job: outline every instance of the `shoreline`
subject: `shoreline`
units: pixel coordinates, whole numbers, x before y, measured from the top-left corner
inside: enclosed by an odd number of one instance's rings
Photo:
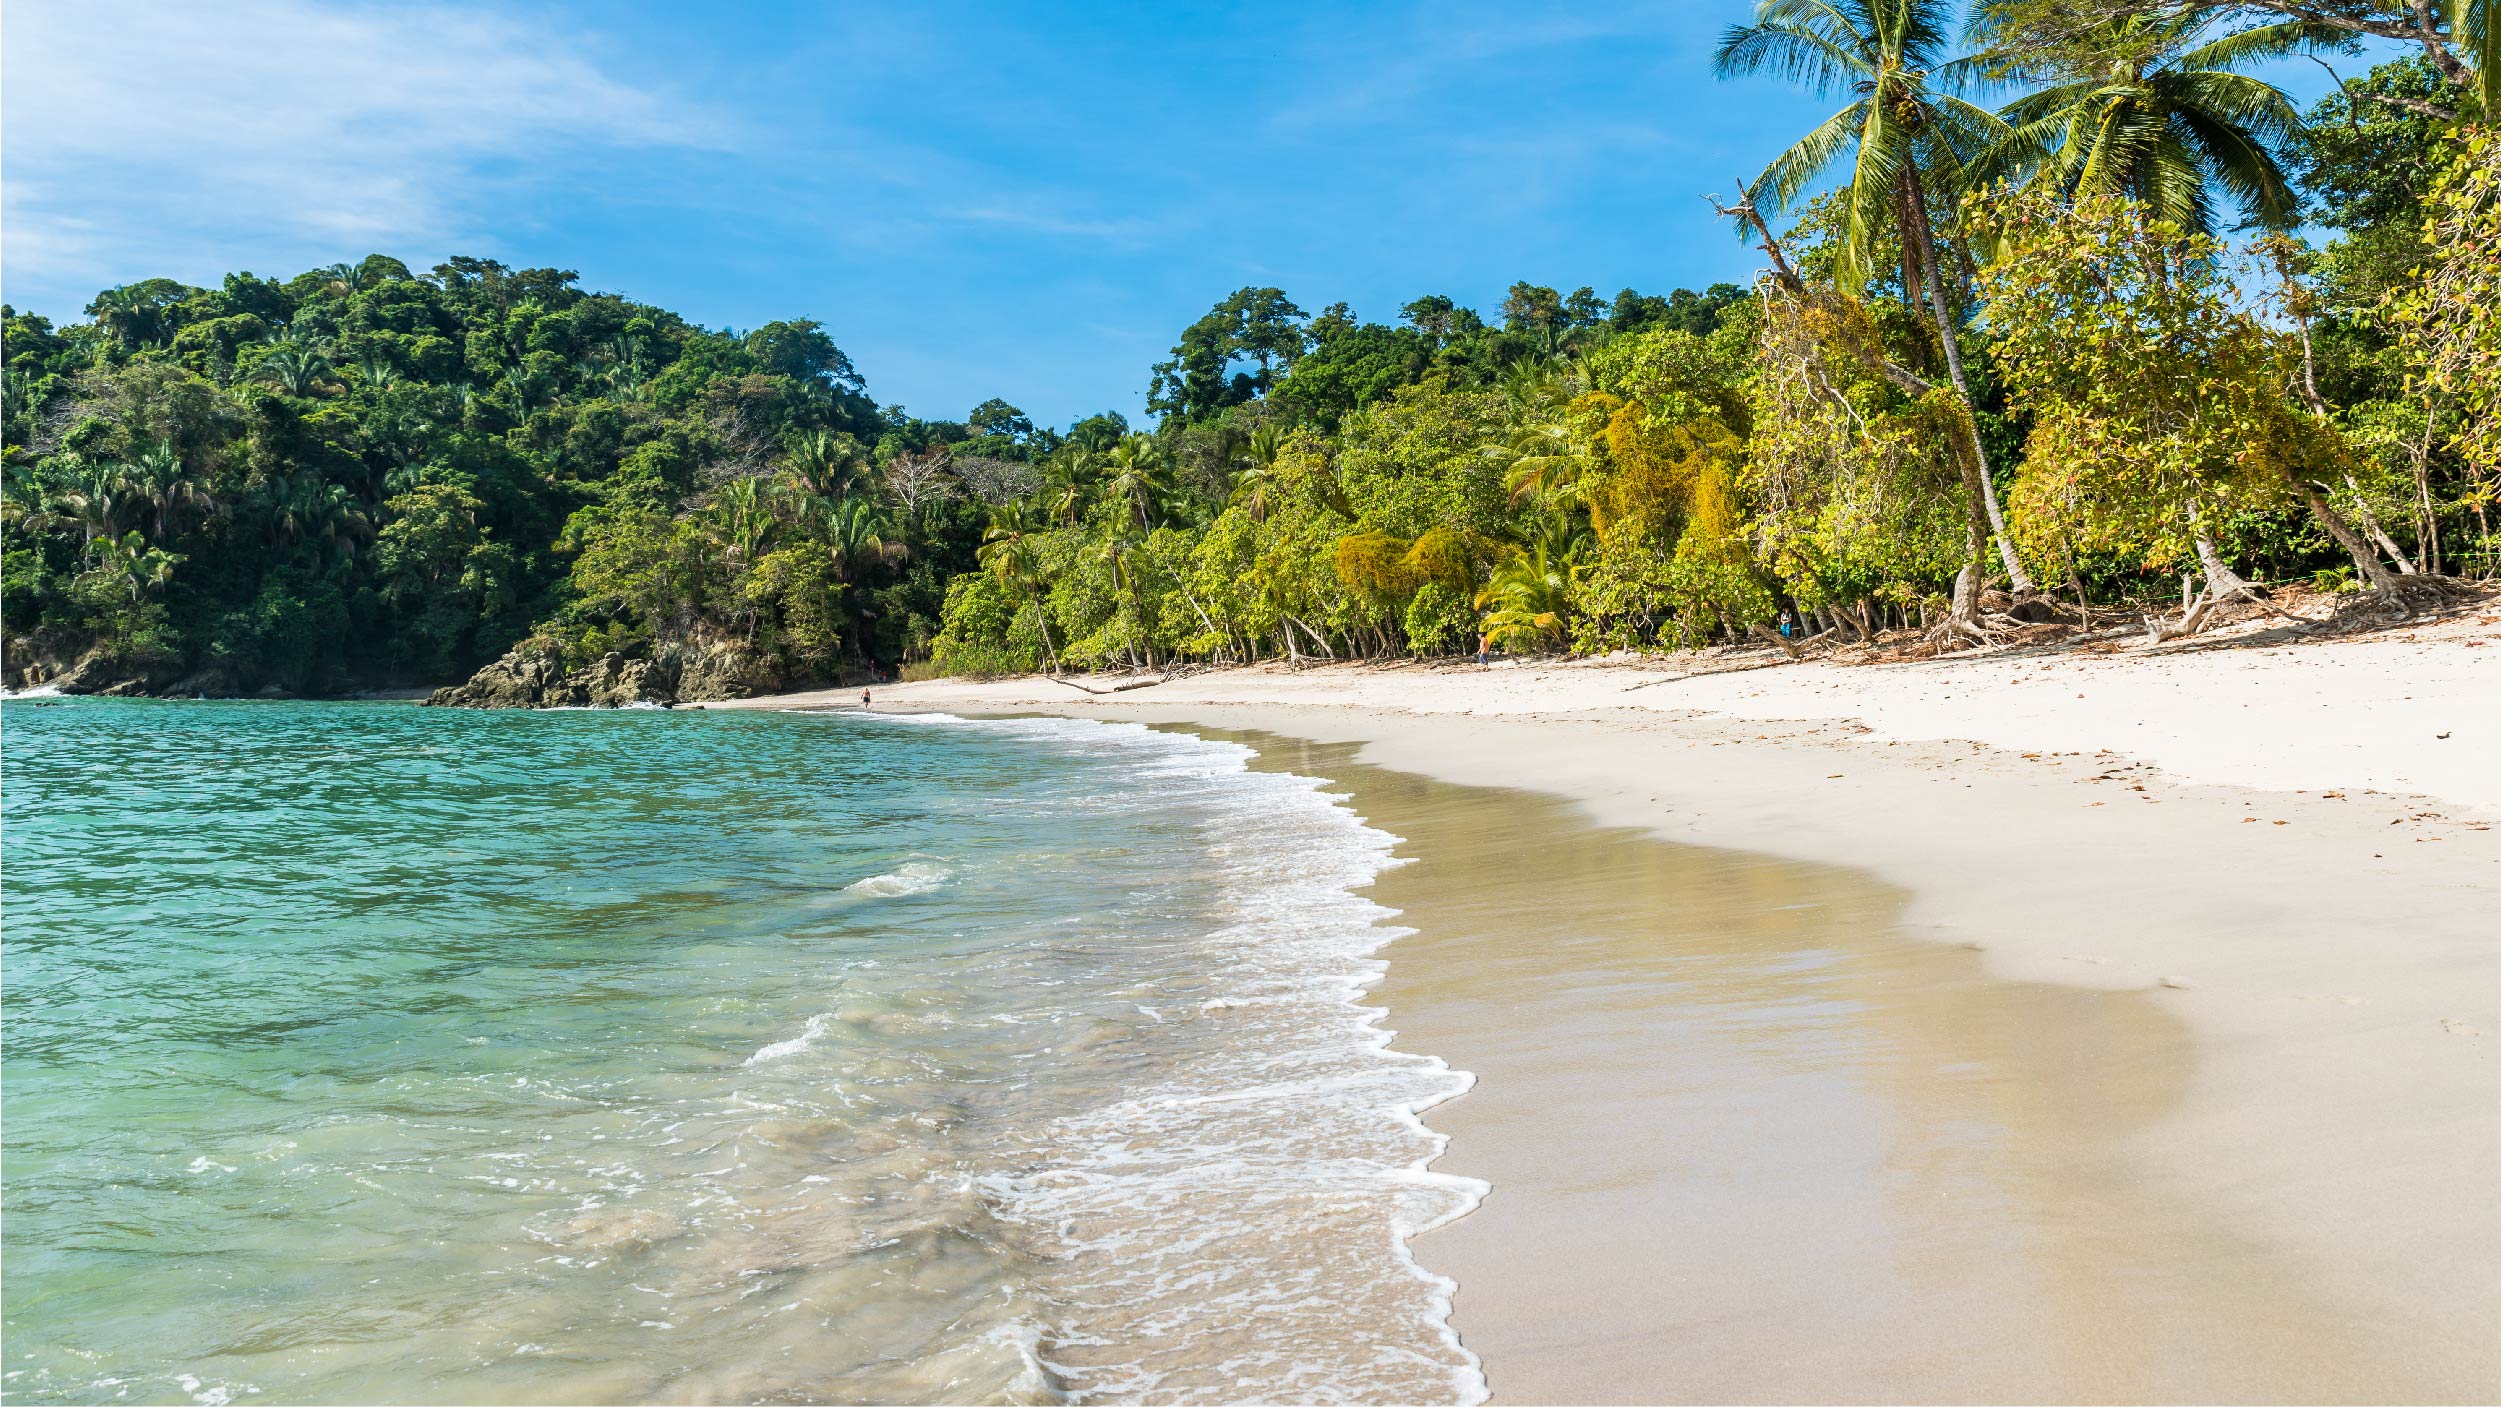
[[[1596,826],[1870,875],[1906,894],[1892,932],[1973,950],[1991,978],[2133,994],[2182,1026],[2194,1059],[2177,1105],[2110,1148],[2134,1184],[2190,1210],[2200,1225],[2258,1250],[2335,1321],[2384,1325],[2384,1351],[2417,1371],[2406,1385],[2210,1379],[2202,1396],[2488,1398],[2501,1388],[2501,1201],[2489,1192],[2501,1151],[2501,944],[2486,934],[2501,902],[2501,749],[2492,737],[2501,666],[2487,631],[2448,627],[2422,636],[2118,661],[2014,657],[1872,669],[1797,666],[1702,679],[1603,665],[1454,669],[1232,670],[1103,698],[1035,680],[886,686],[879,709],[1049,713],[1266,733],[1340,747],[1359,766],[1555,797]],[[1417,1042],[1480,1075],[1479,1091],[1436,1112],[1454,1127],[1499,1094],[1498,1071]],[[1498,1400],[1539,1400],[1522,1362],[1490,1351],[1485,1366]],[[854,702],[843,695],[793,695],[734,704],[782,709]],[[1561,1396],[1665,1396],[1611,1390],[1601,1372]],[[1537,1296],[1461,1279],[1461,1318],[1477,1295]],[[1587,1081],[1610,1066],[1604,1045],[1579,1052]],[[1946,705],[1962,684],[1988,686],[1963,714]],[[1463,1131],[1445,1161],[1463,1172],[1472,1153]],[[2159,716],[2129,717],[2149,697],[2170,702]],[[2045,675],[2079,687],[2020,693]],[[1395,990],[1407,939],[1387,951]],[[2104,1350],[2127,1360],[2124,1334]]]
[[[1368,823],[1398,834],[1403,858],[1367,891],[1406,930],[1371,996],[1401,1045],[1470,1068],[1478,1086],[1431,1115],[1450,1148],[1434,1168],[1491,1184],[1482,1206],[1410,1245],[1417,1260],[1459,1284],[1449,1324],[1482,1360],[1495,1402],[2206,1401],[2455,1397],[2457,1384],[2415,1372],[2409,1354],[2301,1283],[2284,1259],[2133,1174],[2125,1145],[2180,1106],[2198,1063],[2184,1024],[2144,992],[2094,991],[1987,976],[1979,954],[1897,933],[1906,894],[1863,873],[1683,843],[1590,822],[1553,796],[1452,784],[1354,762],[1352,745],[1182,727],[1260,749],[1259,768],[1330,779]]]

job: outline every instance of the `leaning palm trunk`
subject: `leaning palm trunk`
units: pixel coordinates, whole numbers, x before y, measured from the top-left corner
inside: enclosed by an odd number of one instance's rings
[[[1965,475],[1967,490],[1975,488],[1989,534],[1994,538],[2001,563],[2015,592],[2030,593],[2037,589],[2013,548],[1977,429],[1977,405],[1970,388],[1948,299],[1933,226],[1926,213],[1924,189],[1914,168],[1905,171],[1904,214],[1909,227],[1905,244],[1915,243],[1920,250],[1929,307],[1940,339],[1950,379],[1961,399],[1970,422],[1968,453],[1972,465]]]
[[[1046,670],[1054,676],[1060,672],[1056,651],[1051,637],[1049,617],[1043,600],[1038,593],[1030,596],[1035,611],[1044,649]]]

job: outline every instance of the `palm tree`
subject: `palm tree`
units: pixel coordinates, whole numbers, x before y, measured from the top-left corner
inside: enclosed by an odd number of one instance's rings
[[[867,478],[868,455],[855,436],[845,432],[817,431],[792,437],[788,444],[788,466],[793,479],[809,493],[828,498],[839,497]]]
[[[1501,647],[1519,639],[1547,645],[1562,638],[1570,591],[1572,563],[1547,540],[1540,540],[1499,565],[1474,601],[1480,610],[1491,608],[1485,622],[1489,643]]]
[[[1036,611],[1048,669],[1055,674],[1058,670],[1055,648],[1050,633],[1048,612],[1043,603],[1044,575],[1032,537],[1038,529],[1025,505],[1011,502],[994,511],[976,560],[1006,588],[1024,596]]]
[[[327,547],[342,561],[352,558],[357,542],[372,535],[370,519],[362,506],[339,484],[328,482],[312,472],[285,476],[274,481],[269,492],[270,528],[273,546],[292,541],[312,541]]]
[[[2153,214],[2201,235],[2214,233],[2216,189],[2269,229],[2286,229],[2299,221],[2298,196],[2275,154],[2304,130],[2298,111],[2281,89],[2234,69],[2343,43],[2334,31],[2295,20],[2199,41],[2213,23],[2210,13],[2127,10],[2101,21],[2085,38],[2096,61],[2077,59],[2029,76],[2049,84],[2006,105],[2001,115],[2011,128],[1975,169],[1983,179],[2025,171],[2067,196],[2124,195],[2139,201]]]
[[[1123,504],[1126,514],[1142,529],[1151,530],[1160,511],[1175,492],[1165,458],[1155,438],[1142,432],[1129,435],[1107,455],[1102,492]]]
[[[273,381],[294,396],[309,396],[332,368],[326,344],[309,328],[298,324],[274,340],[273,348],[254,365],[252,373],[254,377]]]
[[[1945,0],[1759,0],[1755,24],[1729,28],[1714,59],[1722,77],[1771,72],[1801,84],[1820,96],[1847,94],[1851,101],[1772,161],[1746,194],[1749,202],[1768,197],[1775,208],[1791,208],[1846,158],[1851,165],[1841,193],[1842,223],[1835,251],[1839,283],[1848,291],[1864,286],[1880,239],[1889,228],[1899,235],[1904,300],[1913,307],[1928,304],[1952,383],[1969,411],[1974,403],[1961,354],[1949,285],[1955,282],[1941,260],[1931,206],[1954,200],[1966,186],[1968,165],[2002,140],[2006,127],[1995,115],[1944,90],[1978,81],[1976,61],[1948,56],[1951,5]],[[2033,584],[2015,555],[1976,434],[1964,436],[1966,490],[1979,499],[2003,565],[2017,590],[2029,591]]]
[[[1522,424],[1502,443],[1489,447],[1486,453],[1509,463],[1504,478],[1514,502],[1530,497],[1554,511],[1566,511],[1584,502],[1588,472],[1596,466],[1586,446],[1576,441],[1567,424],[1558,418]]]
[[[836,575],[844,582],[855,583],[874,569],[903,562],[910,555],[906,544],[889,538],[890,525],[876,503],[864,496],[854,495],[837,500],[809,497],[815,528],[833,559]],[[866,592],[848,593],[853,603],[851,641],[866,641],[875,612],[867,604]]]
[[[1048,515],[1054,523],[1073,523],[1083,516],[1092,497],[1098,475],[1096,461],[1091,452],[1081,449],[1073,449],[1054,456],[1043,468],[1040,496],[1047,506]]]
[[[721,486],[714,496],[713,507],[727,538],[728,550],[741,564],[750,565],[761,556],[778,521],[774,514],[771,496],[762,481],[751,477],[731,481]]]
[[[891,529],[875,503],[863,496],[849,496],[833,503],[824,516],[823,529],[828,548],[836,560],[838,573],[846,580],[854,580],[867,570],[901,561],[909,554],[906,546],[885,536]]]
[[[214,497],[189,478],[170,440],[161,440],[144,449],[135,459],[109,468],[113,496],[135,519],[145,515],[152,541],[165,542],[180,530],[179,514],[185,510],[197,510],[204,515],[217,507]]]
[[[1134,637],[1123,644],[1133,668],[1139,664],[1137,645],[1143,642],[1145,667],[1154,667],[1155,659],[1152,637],[1148,631],[1140,586],[1137,579],[1133,557],[1140,544],[1131,534],[1125,521],[1106,538],[1090,550],[1093,555],[1104,561],[1110,570],[1115,596],[1122,601],[1135,631]]]
[[[122,285],[101,291],[86,310],[117,344],[131,351],[154,338],[160,321],[158,310],[145,296],[132,286]]]
[[[649,380],[649,370],[642,338],[627,334],[620,334],[610,339],[606,346],[607,362],[602,373],[607,384],[618,393],[629,398],[638,397]]]
[[[119,537],[103,537],[90,545],[89,554],[95,561],[97,570],[109,581],[119,586],[126,597],[134,603],[143,595],[160,589],[170,582],[175,565],[181,560],[178,556],[148,546],[141,534],[135,529]]]
[[[533,399],[542,388],[543,379],[540,374],[516,363],[507,368],[497,384],[498,388],[508,392],[518,420],[527,421]]]
[[[80,529],[82,551],[92,549],[98,539],[120,535],[124,504],[120,494],[120,478],[113,465],[98,465],[74,458],[69,466],[69,480],[44,495],[40,511],[27,516],[40,527]]]
[[[1241,505],[1253,522],[1263,522],[1273,506],[1272,499],[1282,488],[1279,464],[1284,442],[1284,436],[1274,427],[1261,427],[1250,434],[1247,443],[1247,464],[1231,476],[1229,502]]]

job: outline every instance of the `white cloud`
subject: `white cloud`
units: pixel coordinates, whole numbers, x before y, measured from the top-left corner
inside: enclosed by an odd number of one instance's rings
[[[267,273],[383,249],[419,257],[476,235],[497,175],[600,148],[718,145],[722,133],[711,119],[610,76],[563,36],[471,10],[435,6],[351,9],[292,0],[223,0],[216,4],[150,5],[127,0],[21,1],[9,10],[4,74],[6,276],[14,302],[59,301],[107,282],[159,273],[198,279],[257,263]]]
[[[1657,18],[1645,15],[1549,18],[1507,12],[1468,15],[1464,6],[1431,6],[1392,17],[1372,29],[1348,32],[1334,23],[1325,48],[1314,53],[1298,90],[1266,117],[1272,128],[1293,129],[1398,118],[1428,92],[1481,85],[1486,77],[1535,58],[1606,42],[1657,42]]]
[[[1135,218],[1093,219],[1062,215],[1045,203],[1000,201],[983,206],[956,211],[956,218],[977,224],[1000,226],[1040,234],[1123,244],[1134,244],[1156,233],[1161,227],[1159,222]]]

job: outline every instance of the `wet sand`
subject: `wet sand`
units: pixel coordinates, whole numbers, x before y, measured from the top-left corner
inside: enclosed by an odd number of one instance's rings
[[[1346,779],[1421,858],[1378,889],[1423,932],[1390,948],[1384,996],[1402,1044],[1479,1073],[1477,1091],[1427,1115],[1456,1140],[1442,1167],[1495,1183],[1484,1209],[1415,1248],[1460,1282],[1457,1317],[1503,1400],[2501,1400],[2501,768],[2489,734],[2501,657],[2472,621],[2401,638],[2131,659],[2001,657],[1882,669],[1770,669],[1695,679],[1674,662],[1223,670],[1122,694],[1080,696],[1053,680],[940,681],[881,692],[879,708],[1048,713],[1271,734],[1272,763]],[[1392,775],[1495,790],[1475,850],[1391,817]],[[1638,879],[1593,864],[1661,846],[1717,856],[1702,872]],[[1775,893],[1820,892],[1838,872],[1858,900],[1720,900],[1744,873]],[[792,695],[742,707],[841,705],[840,696]]]
[[[1375,990],[1404,1049],[1432,1052],[1479,1076],[1476,1091],[1429,1116],[1454,1141],[1436,1170],[1489,1179],[1496,1190],[1472,1216],[1416,1242],[1419,1260],[1461,1284],[1454,1321],[1501,1402],[2427,1400],[2461,1391],[2339,1306],[2320,1301],[2281,1258],[2168,1193],[2134,1164],[2134,1139],[2180,1107],[2197,1060],[2187,1029],[2148,995],[1991,978],[1975,953],[1901,932],[1905,894],[1856,871],[1655,840],[1633,829],[1596,827],[1549,796],[1451,784],[1354,763],[1352,747],[1221,731],[1262,750],[1258,765],[1331,778],[1412,857],[1371,890],[1416,931],[1389,949],[1390,977]]]

